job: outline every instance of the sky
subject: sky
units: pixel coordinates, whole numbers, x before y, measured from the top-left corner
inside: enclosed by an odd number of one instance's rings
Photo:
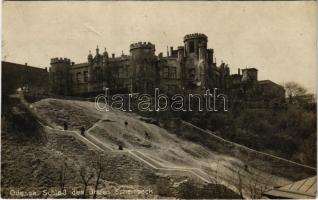
[[[237,73],[237,68],[253,67],[257,68],[259,80],[269,79],[280,84],[292,81],[299,83],[312,92],[316,92],[316,1],[272,2],[268,1],[244,2],[223,2],[217,1],[205,2],[166,2],[118,1],[106,2],[99,1],[59,2],[38,2],[4,1],[3,5],[2,48],[2,60],[40,67],[49,67],[50,58],[57,57],[66,57],[77,63],[86,62],[89,50],[95,53],[96,45],[102,53],[106,47],[109,54],[121,55],[122,50],[125,54],[129,54],[129,44],[140,41],[150,41],[156,45],[156,54],[162,52],[166,53],[166,47],[183,45],[183,38],[186,34],[199,32],[208,35],[208,47],[214,49],[216,60],[219,65],[222,60],[228,64],[232,73]]]

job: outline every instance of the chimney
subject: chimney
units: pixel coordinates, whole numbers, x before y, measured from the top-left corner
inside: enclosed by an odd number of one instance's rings
[[[173,47],[171,45],[170,50],[170,54],[172,57],[173,51]]]
[[[238,75],[240,75],[240,68],[238,68]]]
[[[112,58],[115,58],[115,54],[113,52],[112,54]]]
[[[28,66],[28,63],[25,63],[25,66]]]

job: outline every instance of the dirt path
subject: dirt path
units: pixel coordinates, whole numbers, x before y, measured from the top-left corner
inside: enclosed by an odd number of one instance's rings
[[[198,179],[202,181],[207,183],[211,183],[211,181],[205,178],[202,174],[208,177],[210,176],[205,173],[205,172],[198,168],[175,167],[171,167],[163,166],[158,162],[149,157],[141,152],[140,152],[136,150],[126,150],[119,151],[143,163],[156,170],[158,170],[162,172],[170,173],[175,171],[184,172],[185,172],[194,176]],[[112,151],[118,151],[119,150],[115,150],[93,136],[89,133],[92,128],[96,127],[97,122],[94,126],[87,130],[87,131],[83,137],[79,132],[75,131],[58,129],[59,128],[53,128],[44,125],[45,127],[46,128],[60,134],[66,134],[74,137],[87,145],[91,148],[95,150],[103,152],[111,150]],[[151,160],[151,162],[148,161]]]

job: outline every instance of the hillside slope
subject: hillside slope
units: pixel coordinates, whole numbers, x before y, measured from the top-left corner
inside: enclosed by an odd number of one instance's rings
[[[181,137],[182,133],[174,134],[159,126],[146,122],[139,116],[133,113],[122,112],[116,111],[100,112],[96,110],[93,102],[51,99],[45,99],[33,104],[32,105],[38,114],[46,121],[53,125],[54,128],[60,129],[65,121],[69,124],[69,129],[78,132],[81,126],[85,126],[86,130],[86,138],[90,140],[103,149],[110,150],[116,152],[119,145],[123,146],[124,151],[132,155],[152,167],[164,169],[171,174],[184,171],[184,170],[203,181],[216,182],[225,185],[238,192],[242,188],[244,195],[253,197],[251,185],[257,189],[261,190],[290,183],[294,178],[272,172],[271,163],[260,167],[255,167],[248,162],[248,158],[243,159],[231,154],[223,153],[228,151],[217,149],[213,150],[205,145],[187,140]],[[222,148],[222,144],[217,146]],[[300,176],[306,176],[305,173]],[[124,123],[127,122],[127,127]]]
[[[152,198],[156,197],[156,188],[150,185],[156,184],[159,177],[141,163],[123,154],[99,154],[84,143],[78,140],[73,136],[62,134],[51,129],[49,130],[38,123],[34,120],[34,116],[28,112],[27,108],[16,99],[9,100],[12,105],[6,104],[7,112],[3,113],[1,131],[1,198],[68,198],[70,197],[75,198],[83,197],[80,192],[75,193],[75,191],[82,191],[83,185],[80,175],[81,168],[85,169],[87,173],[94,173],[93,169],[94,163],[98,155],[102,157],[103,166],[105,167],[104,174],[100,181],[98,190],[103,193],[97,197],[110,198]],[[128,180],[118,176],[126,176],[132,174],[140,179]],[[56,192],[61,190],[62,183],[67,192],[63,194]],[[89,186],[92,187],[96,177],[93,177]],[[93,197],[93,193],[85,196]],[[63,180],[60,179],[63,174]]]

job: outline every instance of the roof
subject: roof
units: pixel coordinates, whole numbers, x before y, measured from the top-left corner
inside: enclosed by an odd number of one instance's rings
[[[48,71],[44,68],[43,68],[32,66],[27,65],[27,63],[23,64],[14,63],[12,62],[2,61],[2,67],[5,68],[14,68],[27,69],[31,69],[41,71],[46,71],[44,72]]]
[[[73,68],[77,68],[86,67],[90,65],[86,62],[85,63],[81,63],[75,64],[71,67]]]
[[[243,76],[240,74],[232,74],[229,76],[233,77],[237,77],[241,78]]]
[[[316,197],[317,187],[316,182],[318,177],[314,176],[313,176],[290,184],[279,188],[268,191],[264,193],[265,196],[277,198],[283,198],[302,199],[312,199]]]
[[[268,80],[262,80],[257,82],[259,83],[257,84],[263,85],[267,85],[265,84],[270,85],[268,84],[274,85],[279,87],[284,88],[284,87],[272,81]]]
[[[253,71],[251,70],[255,71],[259,71],[255,68],[242,68],[242,71]]]

